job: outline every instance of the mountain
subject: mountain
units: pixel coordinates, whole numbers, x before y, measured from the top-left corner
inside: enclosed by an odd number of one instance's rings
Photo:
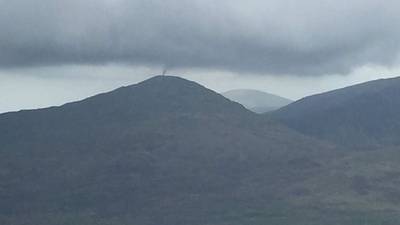
[[[390,79],[382,79],[368,82],[332,91],[304,98],[280,109],[272,113],[272,116],[288,126],[304,134],[330,141],[339,145],[343,145],[358,148],[376,148],[384,146],[396,146],[400,144],[400,78],[392,78]]]
[[[196,83],[172,76],[157,76],[140,83],[121,88],[80,101],[57,107],[0,114],[0,224],[9,225],[70,225],[121,225],[130,224],[153,225],[189,225],[294,224],[302,225],[315,224],[336,225],[397,224],[400,218],[398,210],[400,196],[397,184],[400,172],[397,150],[386,150],[378,155],[371,153],[349,153],[323,142],[304,136],[277,123],[264,116],[250,112],[240,105]]]
[[[275,110],[291,103],[293,101],[279,96],[264,92],[256,90],[246,89],[235,89],[222,93],[222,95],[231,100],[240,103],[248,109],[254,112],[259,113],[263,113]]]
[[[322,144],[317,143],[247,110],[242,106],[229,100],[218,94],[195,83],[176,77],[158,76],[140,83],[59,107],[0,114],[0,212],[4,218],[1,224],[43,224],[53,224],[56,219],[62,224],[91,224],[90,220],[103,221],[107,224],[115,219],[124,224],[221,224],[242,210],[256,210],[268,206],[270,201],[278,201],[286,190],[275,190],[301,178],[305,179],[315,172],[309,169],[321,164],[327,152]]]

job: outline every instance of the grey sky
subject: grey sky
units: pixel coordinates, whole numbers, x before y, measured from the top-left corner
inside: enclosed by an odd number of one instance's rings
[[[400,36],[400,2],[393,0],[309,0],[305,1],[289,0],[129,0],[0,0],[0,89],[0,111],[45,106],[79,98],[143,79],[150,74],[160,73],[165,66],[170,72],[183,74],[217,90],[236,88],[256,88],[294,98],[364,80],[382,77],[393,76],[399,66]],[[45,90],[54,94],[33,98],[35,90]],[[75,94],[62,90],[73,89]],[[368,71],[364,77],[359,74]],[[372,70],[376,75],[368,75]]]
[[[14,67],[38,65],[97,64],[116,62],[138,65],[161,66],[176,68],[198,68],[227,70],[238,72],[309,75],[348,73],[356,67],[369,63],[383,65],[391,65],[398,56],[399,48],[400,2],[389,0],[309,0],[305,1],[289,0],[247,1],[237,0],[62,0],[3,0],[0,4],[0,67]]]

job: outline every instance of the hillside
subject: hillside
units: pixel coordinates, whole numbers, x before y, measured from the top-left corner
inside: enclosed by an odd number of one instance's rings
[[[305,137],[245,108],[198,84],[177,77],[157,76],[140,83],[59,107],[0,114],[0,223],[6,225],[66,224],[83,225],[121,225],[130,224],[153,225],[171,225],[202,224],[219,225],[266,224],[285,225],[289,224],[360,225],[366,221],[395,225],[400,218],[397,210],[399,202],[393,201],[397,193],[398,168],[385,166],[383,156],[372,163],[356,155],[350,155],[327,144]],[[368,165],[375,165],[378,169],[376,175],[369,177],[365,174],[370,171]],[[393,151],[384,151],[388,158],[392,158],[393,166],[397,161]],[[391,188],[391,195],[380,195],[385,192],[383,188]],[[368,193],[374,193],[373,198],[363,192],[365,186]],[[355,161],[354,168],[347,165]],[[378,201],[380,205],[370,204]]]
[[[235,89],[222,93],[222,95],[231,100],[240,103],[248,109],[254,112],[259,113],[263,113],[275,110],[291,103],[292,101],[288,99],[279,96],[264,92],[256,90],[246,89]]]
[[[41,217],[49,213],[63,215],[82,213],[84,217],[88,215],[103,216],[107,218],[131,216],[132,223],[145,224],[184,224],[191,221],[217,222],[226,215],[213,214],[209,219],[210,210],[233,210],[261,205],[277,197],[276,186],[281,186],[293,179],[309,176],[310,170],[296,171],[286,165],[295,160],[295,167],[307,166],[316,155],[320,161],[324,152],[309,140],[255,114],[218,94],[195,83],[175,77],[159,76],[137,84],[59,107],[10,113],[0,115],[0,159],[1,193],[0,212],[6,215],[15,215],[19,218],[30,215]],[[285,179],[274,175],[285,170]],[[302,161],[306,153],[308,158]]]
[[[272,113],[272,116],[289,127],[294,129],[304,134],[330,141],[336,144],[359,148],[376,148],[384,146],[396,146],[400,144],[400,101],[400,78],[393,78],[391,79],[383,79],[364,83],[304,98],[278,110]]]

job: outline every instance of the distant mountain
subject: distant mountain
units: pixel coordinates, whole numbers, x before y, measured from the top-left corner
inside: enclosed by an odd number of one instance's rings
[[[246,89],[235,89],[222,93],[225,97],[233,101],[240,103],[248,109],[254,112],[259,113],[263,113],[275,110],[291,103],[293,101],[279,96],[264,92],[256,90]]]
[[[140,83],[59,107],[0,114],[0,225],[124,225],[129,224],[152,225],[240,225],[247,224],[306,225],[313,224],[336,225],[354,225],[375,224],[397,225],[399,220],[400,191],[397,184],[400,172],[398,150],[394,149],[363,153],[343,151],[325,143],[304,136],[277,123],[262,115],[258,115],[247,110],[242,106],[198,84],[177,77],[157,76]]]
[[[400,145],[400,78],[391,78],[372,81],[304,98],[278,110],[271,115],[286,125],[302,133],[333,142],[337,144],[363,148],[375,148],[381,146],[393,146]]]

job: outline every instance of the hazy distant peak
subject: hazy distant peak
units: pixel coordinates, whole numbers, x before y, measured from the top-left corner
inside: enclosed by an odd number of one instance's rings
[[[278,109],[291,103],[292,100],[262,91],[250,89],[236,89],[221,93],[226,97],[241,104],[247,108],[253,111],[258,113],[262,113]]]

